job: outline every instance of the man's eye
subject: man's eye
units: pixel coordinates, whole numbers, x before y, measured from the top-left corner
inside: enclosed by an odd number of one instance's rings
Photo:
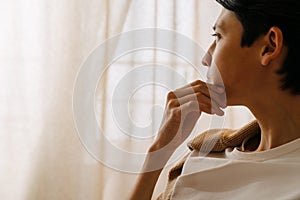
[[[217,39],[220,39],[221,37],[222,36],[218,33],[214,33],[211,35]]]

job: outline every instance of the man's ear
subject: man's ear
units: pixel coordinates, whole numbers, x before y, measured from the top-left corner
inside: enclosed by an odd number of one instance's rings
[[[261,63],[264,67],[265,66],[271,63],[271,61],[277,58],[280,54],[283,47],[283,35],[281,30],[277,27],[271,27],[267,34],[264,37],[264,45],[262,50],[261,59]]]

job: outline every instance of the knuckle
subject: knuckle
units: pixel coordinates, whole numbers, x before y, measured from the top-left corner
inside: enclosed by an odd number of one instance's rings
[[[177,118],[181,116],[181,112],[180,108],[175,108],[171,110],[171,115],[173,118]]]
[[[199,92],[195,94],[195,97],[197,101],[201,101],[203,98],[203,94]]]
[[[204,104],[199,104],[200,109],[203,110],[207,110],[205,111],[210,110],[211,110],[211,109],[210,105]]]
[[[172,99],[176,98],[176,95],[174,91],[170,91],[167,95],[167,99],[168,101]]]
[[[200,92],[206,90],[207,86],[204,84],[200,84],[193,86],[194,91],[196,92]]]
[[[205,90],[207,87],[205,84],[202,84],[198,86],[198,90],[201,91]]]
[[[203,82],[199,80],[195,80],[197,81],[194,81],[192,85],[196,85],[195,86],[197,85],[201,85]]]
[[[171,99],[167,102],[169,103],[167,104],[169,108],[177,107],[178,105],[178,100],[176,99]]]
[[[195,94],[197,98],[197,99],[201,99],[203,95],[201,95],[203,94],[199,92]]]

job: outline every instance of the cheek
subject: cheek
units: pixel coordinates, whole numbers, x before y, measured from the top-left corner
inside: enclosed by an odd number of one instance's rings
[[[213,57],[211,65],[209,69],[208,74],[209,82],[213,84],[220,85],[227,85],[231,78],[230,77],[234,71],[233,67],[231,66],[233,65],[232,54],[227,52],[230,52],[228,51],[215,51]]]

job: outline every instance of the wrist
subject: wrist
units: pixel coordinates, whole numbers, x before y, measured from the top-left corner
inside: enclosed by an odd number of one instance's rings
[[[157,140],[158,141],[155,141],[150,147],[149,146],[148,153],[159,152],[162,154],[167,154],[165,155],[173,154],[177,148],[178,147],[173,144],[167,143],[163,143]]]
[[[155,142],[149,147],[148,152],[147,158],[152,161],[157,163],[158,162],[162,163],[166,163],[172,155],[175,152],[176,148],[171,148],[171,147],[167,145],[163,145],[159,143]]]

